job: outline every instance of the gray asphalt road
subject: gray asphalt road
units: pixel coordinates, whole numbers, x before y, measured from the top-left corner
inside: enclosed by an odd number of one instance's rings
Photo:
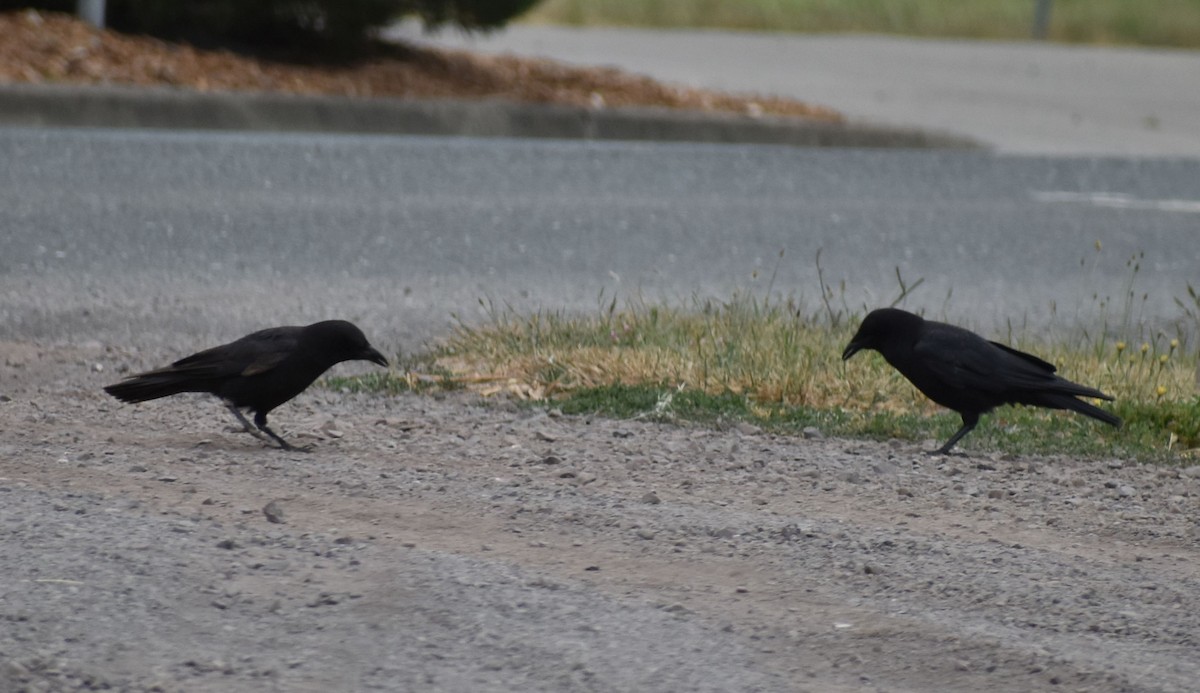
[[[1071,46],[1025,42],[948,41],[879,36],[821,36],[703,31],[664,31],[518,26],[486,36],[464,37],[448,32],[431,40],[410,26],[401,26],[394,35],[485,52],[507,52],[548,57],[573,63],[613,65],[669,81],[724,90],[780,94],[834,107],[854,119],[893,125],[941,130],[988,142],[1002,152],[1200,157],[1200,51]]]
[[[1133,318],[1173,318],[1200,261],[1200,162],[1183,160],[999,157],[985,153],[822,150],[751,147],[327,136],[3,130],[0,141],[0,337],[177,347],[239,335],[252,327],[338,316],[360,321],[378,344],[411,348],[446,331],[456,314],[472,322],[487,314],[482,304],[592,311],[610,297],[679,301],[745,292],[797,297],[813,311],[819,306],[816,252],[836,304],[856,308],[889,302],[898,292],[897,267],[907,284],[925,280],[905,305],[982,327],[1084,323],[1120,322],[1130,290]],[[1136,273],[1125,263],[1144,252]]]

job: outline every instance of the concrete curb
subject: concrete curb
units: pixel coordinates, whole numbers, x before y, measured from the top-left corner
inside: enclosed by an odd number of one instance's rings
[[[867,125],[652,109],[594,109],[488,100],[409,100],[390,98],[353,98],[263,93],[207,93],[173,89],[94,86],[7,85],[0,88],[0,126],[108,127],[323,132],[610,140],[640,140],[772,144],[835,147],[978,148],[980,143],[954,135]]]

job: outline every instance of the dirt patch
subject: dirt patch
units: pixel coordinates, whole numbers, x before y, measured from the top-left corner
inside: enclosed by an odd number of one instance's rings
[[[88,344],[68,348],[13,342],[0,384],[0,510],[6,531],[0,542],[0,689],[259,690],[798,690],[1192,690],[1200,672],[1195,653],[1200,640],[1200,468],[1157,468],[1122,461],[990,456],[928,458],[914,445],[777,437],[746,428],[718,431],[647,422],[571,417],[467,398],[367,397],[314,389],[275,412],[271,422],[295,442],[315,442],[312,454],[283,454],[234,429],[219,403],[196,395],[129,407],[104,396],[99,387],[156,358]]]
[[[0,14],[0,83],[104,84],[184,88],[201,91],[245,91],[420,99],[473,99],[488,98],[600,108],[637,106],[793,117],[838,122],[843,118],[831,109],[773,96],[739,95],[667,85],[613,68],[579,68],[548,60],[505,56],[483,56],[461,51],[406,46],[401,57],[371,60],[351,66],[309,66],[263,61],[225,51],[208,51],[140,36],[130,36],[96,29],[68,15],[24,11]]]

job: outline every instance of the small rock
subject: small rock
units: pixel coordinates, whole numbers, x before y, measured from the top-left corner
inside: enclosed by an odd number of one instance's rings
[[[888,476],[898,474],[900,470],[896,464],[885,461],[873,463],[870,466],[871,471],[877,475],[882,476]]]
[[[653,539],[657,535],[653,531],[646,529],[638,529],[635,534],[640,538],[644,540],[649,540]]]
[[[747,422],[739,422],[735,427],[736,430],[743,435],[756,435],[761,433],[762,428]]]
[[[1005,496],[1005,492],[999,489],[992,489],[987,492],[987,497],[991,499],[1000,499]]]
[[[339,604],[341,600],[337,595],[326,592],[322,592],[313,600],[305,605],[310,608],[315,608],[323,606],[331,606]]]
[[[1117,490],[1117,495],[1122,498],[1128,498],[1134,496],[1136,492],[1132,486],[1126,485],[1121,485]]]
[[[25,682],[30,680],[30,673],[27,667],[20,662],[14,660],[5,663],[3,671],[7,678],[19,682]]]
[[[641,502],[643,503],[655,505],[661,503],[661,500],[657,494],[653,491],[647,491],[641,498]]]
[[[821,430],[814,426],[809,426],[802,429],[802,436],[806,439],[814,439],[819,440],[825,437]]]
[[[262,511],[269,522],[281,524],[285,523],[284,513],[278,502],[273,500],[263,507]]]

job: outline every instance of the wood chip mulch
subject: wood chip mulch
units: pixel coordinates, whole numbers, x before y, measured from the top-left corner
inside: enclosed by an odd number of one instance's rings
[[[152,38],[96,29],[70,15],[27,10],[0,14],[0,83],[61,84],[97,84],[183,88],[204,91],[244,91],[424,99],[468,99],[495,98],[524,102],[565,104],[593,108],[652,107],[840,121],[843,116],[830,109],[778,97],[730,94],[668,85],[614,68],[581,68],[545,60],[511,56],[485,56],[464,52],[410,46],[397,53],[403,57],[372,59],[355,65],[317,66],[266,61],[222,50],[205,50]]]

